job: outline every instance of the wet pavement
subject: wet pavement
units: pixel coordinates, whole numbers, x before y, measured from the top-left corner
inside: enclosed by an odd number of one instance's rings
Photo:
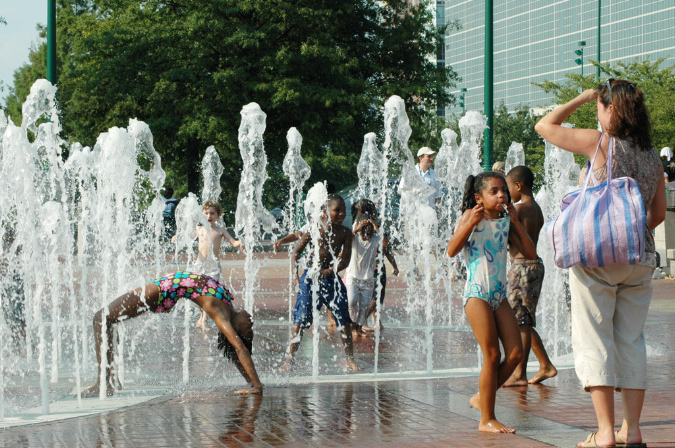
[[[418,446],[431,447],[541,447],[548,446],[571,447],[583,439],[596,425],[590,396],[581,389],[573,369],[562,367],[558,376],[540,385],[502,389],[497,394],[497,418],[518,430],[516,435],[491,435],[477,432],[479,413],[468,406],[469,397],[477,392],[475,343],[466,327],[459,325],[434,335],[435,356],[441,361],[446,357],[460,357],[466,367],[450,373],[410,378],[384,374],[374,379],[372,374],[346,375],[324,375],[315,383],[309,375],[269,380],[263,397],[233,395],[232,385],[193,383],[179,391],[173,391],[130,406],[93,415],[0,430],[0,447],[258,447],[281,446],[304,447],[375,447],[379,446],[398,447]],[[649,384],[642,417],[643,437],[649,447],[675,447],[675,280],[655,281],[655,293],[646,326]],[[382,334],[388,348],[382,350],[382,368],[386,372],[402,362],[396,348],[414,338],[413,330],[391,325]],[[275,361],[264,357],[265,344],[284,343],[288,326],[268,324],[263,338],[254,345],[254,354],[261,363]],[[356,341],[357,359],[368,368],[373,342],[372,337]],[[332,359],[340,354],[339,346],[323,353],[324,359]],[[180,374],[180,362],[157,368]],[[421,354],[406,362],[422,364],[425,357]],[[620,425],[621,406],[619,401],[615,412]],[[302,344],[308,351],[311,346],[311,337]],[[308,367],[299,362],[299,370],[307,374]],[[212,363],[202,363],[204,369],[213,369]],[[326,331],[321,338],[335,338]],[[284,305],[280,298],[276,308]],[[273,309],[274,299],[267,304]]]

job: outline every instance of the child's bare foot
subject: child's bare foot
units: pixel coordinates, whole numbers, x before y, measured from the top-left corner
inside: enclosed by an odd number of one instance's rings
[[[98,381],[97,383],[82,390],[81,394],[81,398],[98,398],[100,395],[100,389]],[[110,385],[108,385],[106,393],[107,396],[111,396],[114,395],[114,388]]]
[[[199,320],[197,321],[196,328],[200,331],[205,332],[209,331],[209,330],[206,325],[206,313],[202,313],[200,316]]]
[[[480,411],[480,395],[481,394],[477,393],[470,398],[470,405],[474,408]]]
[[[483,432],[498,433],[505,433],[512,434],[516,432],[516,430],[505,425],[495,419],[491,419],[486,423],[479,423],[479,431]]]
[[[521,378],[521,377],[514,374],[504,383],[502,387],[528,386],[528,382],[526,378]]]
[[[291,358],[286,358],[286,359],[280,368],[280,372],[283,373],[288,373],[290,372],[293,361],[293,359]]]
[[[533,378],[529,380],[529,384],[537,384],[547,379],[555,377],[558,373],[556,368],[550,363],[547,367],[541,368]]]
[[[376,330],[372,327],[362,326],[364,327],[361,327],[364,332],[373,332]]]
[[[353,359],[349,358],[347,360],[347,364],[350,369],[355,372],[358,371],[362,370],[363,368],[357,365]]]
[[[360,337],[365,337],[366,335],[366,334],[360,326],[355,326],[352,331],[355,336]]]

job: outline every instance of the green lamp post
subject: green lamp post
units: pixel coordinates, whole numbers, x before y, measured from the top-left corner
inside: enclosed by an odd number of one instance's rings
[[[47,79],[52,84],[56,84],[57,79],[56,66],[56,0],[48,0],[47,37]]]

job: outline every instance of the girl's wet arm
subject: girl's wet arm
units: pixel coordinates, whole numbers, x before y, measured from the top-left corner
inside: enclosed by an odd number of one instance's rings
[[[466,210],[460,219],[455,231],[450,239],[448,243],[446,252],[448,256],[453,257],[457,255],[463,248],[474,229],[476,224],[482,220],[476,218],[476,211],[479,206],[481,215],[482,213],[482,206],[477,205],[477,206],[470,210]]]

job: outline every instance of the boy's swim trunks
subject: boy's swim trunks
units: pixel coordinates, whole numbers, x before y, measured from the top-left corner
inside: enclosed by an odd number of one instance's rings
[[[352,322],[349,314],[346,288],[338,275],[325,278],[321,278],[317,280],[319,284],[319,290],[317,299],[317,312],[323,304],[330,310],[335,320],[338,329],[341,329],[344,325]],[[293,322],[304,327],[309,327],[313,321],[312,302],[313,304],[312,289],[312,284],[313,280],[307,277],[307,271],[306,269],[300,280],[300,285],[293,316]]]
[[[537,260],[519,259],[515,259],[511,260],[511,267],[508,274],[508,291],[507,296],[509,303],[513,309],[519,325],[530,325],[534,327],[536,323],[535,313],[541,290],[545,272],[543,261],[539,257]]]

